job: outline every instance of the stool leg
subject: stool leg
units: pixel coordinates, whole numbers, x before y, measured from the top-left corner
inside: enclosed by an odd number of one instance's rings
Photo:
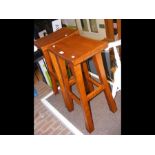
[[[72,111],[73,109],[73,104],[70,102],[68,94],[67,95],[66,91],[63,81],[59,67],[58,63],[57,62],[56,56],[52,53],[50,52],[49,54],[51,58],[51,60],[53,64],[53,66],[57,75],[57,76],[60,86],[63,98],[64,98],[64,101],[68,110],[68,111]]]
[[[109,107],[112,112],[116,112],[117,111],[117,107],[115,101],[112,96],[112,94],[110,90],[110,88],[107,81],[105,71],[103,64],[102,57],[101,58],[101,53],[99,53],[95,55],[94,54],[93,59],[94,63],[99,76],[101,82],[103,83],[105,87],[104,91]]]
[[[69,84],[69,79],[66,67],[65,59],[64,61],[62,58],[58,57],[58,61],[61,73],[62,78],[64,83],[64,85],[66,89],[66,93],[70,91],[71,91],[71,86]],[[68,93],[68,97],[70,104],[71,107],[70,107],[73,111],[74,107],[73,100],[72,99],[69,95]]]
[[[73,74],[73,65],[72,64],[68,64],[68,68],[70,69],[72,76]]]
[[[50,72],[49,70],[49,72],[52,84],[52,86],[54,94],[57,94],[58,92],[57,80],[56,80]]]
[[[82,63],[82,67],[84,74],[84,81],[86,85],[86,90],[88,90],[88,92],[92,92],[94,89],[93,84],[88,80],[90,77],[89,72],[88,74],[88,70],[87,63],[85,62]]]
[[[87,99],[85,88],[83,79],[81,65],[79,64],[75,66],[73,66],[73,70],[76,81],[77,88],[79,92],[80,96],[81,106],[83,110],[85,120],[86,128],[89,131],[87,132],[92,132],[94,129],[94,123],[93,123],[91,111],[90,106]]]
[[[51,72],[54,73],[51,62],[49,55],[48,50],[46,50],[42,49],[44,55],[48,68],[49,71],[47,72],[49,72],[52,84],[52,86],[54,94],[57,94],[58,92],[57,80],[51,73]]]

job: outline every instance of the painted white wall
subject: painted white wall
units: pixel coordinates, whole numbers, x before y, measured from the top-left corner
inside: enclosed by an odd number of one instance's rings
[[[75,19],[61,19],[63,25],[64,24],[68,26],[76,26],[76,24]]]

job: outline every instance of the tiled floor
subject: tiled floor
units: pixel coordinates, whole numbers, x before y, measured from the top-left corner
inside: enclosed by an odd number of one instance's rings
[[[47,95],[47,94],[51,92],[51,91],[50,87],[45,84],[44,82],[40,81],[39,82],[35,84],[35,88],[36,88],[38,92],[38,96],[34,97],[34,134],[37,135],[72,135],[71,131],[62,124],[49,110],[45,107],[41,101],[41,97],[42,98]]]
[[[72,112],[68,112],[68,111],[65,107],[61,93],[60,92],[57,96],[53,95],[49,96],[46,100],[48,103],[48,104],[52,106],[56,109],[71,123],[81,132],[85,135],[120,135],[121,133],[121,91],[119,91],[116,96],[115,99],[115,100],[117,107],[117,111],[114,113],[109,110],[109,107],[104,93],[102,92],[99,94],[89,102],[93,119],[95,129],[94,131],[90,133],[86,130],[84,120],[83,113],[81,107],[73,101],[74,105],[74,109]],[[75,86],[73,86],[72,89],[73,93],[78,96],[79,95],[77,90]]]

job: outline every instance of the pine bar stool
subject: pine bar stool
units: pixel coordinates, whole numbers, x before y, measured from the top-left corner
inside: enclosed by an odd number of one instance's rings
[[[106,77],[102,59],[101,52],[108,46],[108,42],[106,41],[98,41],[86,38],[83,37],[78,34],[74,34],[74,35],[67,37],[69,38],[64,39],[56,44],[50,48],[50,52],[49,53],[51,60],[59,81],[61,89],[62,94],[64,98],[64,101],[68,110],[71,111],[74,109],[73,100],[74,99],[82,108],[85,120],[86,129],[87,129],[90,134],[94,129],[94,125],[92,117],[91,109],[90,108],[89,101],[97,95],[102,91],[104,90],[105,95],[110,109],[112,112],[116,112],[117,109],[116,104],[112,96],[109,85],[108,85]],[[87,66],[86,62],[89,58],[93,58],[94,63],[100,79],[100,83],[90,77]],[[69,78],[68,77],[66,67],[66,62],[69,63],[73,74],[74,75]],[[80,97],[77,97],[71,90],[71,85],[76,84],[79,94]],[[85,82],[89,92],[88,94],[86,93]],[[93,85],[97,85],[97,89],[94,89]]]
[[[35,41],[34,42],[35,45],[42,50],[43,54],[47,64],[49,73],[51,78],[53,90],[53,91],[56,95],[58,92],[57,82],[57,78],[52,66],[50,58],[48,53],[49,47],[56,43],[57,42],[58,42],[71,35],[73,35],[73,34],[78,32],[77,30],[65,28],[63,28],[55,32],[51,33],[46,36],[42,38],[40,38]]]

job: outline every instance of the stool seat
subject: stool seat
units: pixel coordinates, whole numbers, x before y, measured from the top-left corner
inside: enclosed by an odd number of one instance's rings
[[[82,62],[86,60],[90,57],[92,57],[92,56],[108,46],[108,42],[104,40],[102,41],[98,41],[86,38],[83,37],[78,34],[76,34],[71,36],[51,46],[50,49],[53,53],[60,57],[61,57],[66,60],[74,64],[75,65]]]
[[[72,35],[70,34],[78,33],[78,31],[73,29],[63,28],[53,33],[51,33],[44,37],[40,38],[35,41],[34,42],[35,45],[39,48],[47,48],[54,43],[58,42],[66,37]]]

